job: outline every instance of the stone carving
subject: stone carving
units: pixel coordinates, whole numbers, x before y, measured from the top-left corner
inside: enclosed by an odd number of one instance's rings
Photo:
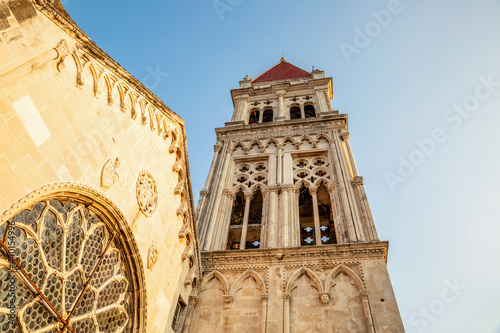
[[[113,186],[119,178],[118,169],[121,163],[121,162],[118,156],[117,159],[116,157],[113,163],[111,159],[107,160],[103,167],[101,174],[101,178],[100,183],[101,187],[105,190],[107,190]]]
[[[139,176],[137,180],[136,187],[136,194],[139,207],[145,216],[150,217],[153,215],[157,207],[158,195],[157,188],[154,180],[150,173],[146,171],[142,171]]]
[[[231,295],[223,295],[224,299],[224,308],[227,309],[231,308],[231,305],[233,301],[234,297]]]
[[[352,186],[355,187],[359,186],[364,184],[363,177],[359,176],[357,176],[353,178],[352,182]]]
[[[155,244],[153,242],[150,247],[148,251],[147,263],[147,267],[148,269],[152,269],[155,264],[158,260],[159,256],[159,252]]]
[[[68,46],[65,40],[61,40],[57,45],[56,48],[55,48],[58,54],[57,70],[61,73],[61,70],[65,68],[65,66],[64,61],[66,56],[70,55],[70,53],[68,49]]]
[[[330,294],[327,292],[320,292],[320,299],[321,303],[327,305],[325,304],[329,304],[330,300]]]

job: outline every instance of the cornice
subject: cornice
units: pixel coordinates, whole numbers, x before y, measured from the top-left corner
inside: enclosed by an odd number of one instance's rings
[[[305,260],[311,265],[318,264],[328,264],[341,261],[352,261],[382,259],[387,263],[388,241],[382,242],[360,243],[353,244],[299,247],[293,248],[263,249],[221,251],[201,252],[202,261],[204,266],[224,265],[225,267],[238,266],[243,264],[250,265],[280,264],[285,266],[292,265]]]

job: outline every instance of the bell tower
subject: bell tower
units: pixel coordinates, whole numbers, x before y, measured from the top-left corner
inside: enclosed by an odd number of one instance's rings
[[[282,58],[280,62],[254,79],[247,75],[231,93],[234,106],[232,120],[216,130],[217,137],[213,161],[197,209],[204,275],[199,294],[192,296],[190,326],[183,329],[193,332],[404,332],[396,301],[386,267],[388,242],[379,241],[364,189],[363,179],[358,173],[349,141],[347,117],[332,108],[332,78],[325,77],[324,72],[316,69],[311,72],[299,68]]]

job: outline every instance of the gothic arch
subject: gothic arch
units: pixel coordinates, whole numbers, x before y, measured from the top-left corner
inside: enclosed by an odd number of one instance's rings
[[[304,135],[302,136],[297,140],[299,144],[302,144],[303,141],[307,141],[312,145],[314,144],[314,140],[310,137],[308,135]]]
[[[293,273],[290,277],[286,286],[285,291],[286,294],[290,294],[295,287],[296,287],[297,281],[302,275],[306,274],[313,281],[314,285],[314,287],[319,291],[317,292],[322,292],[323,290],[323,285],[321,281],[317,275],[312,271],[306,267],[302,267]]]
[[[123,212],[114,202],[99,191],[89,186],[74,182],[65,182],[46,185],[33,191],[15,203],[0,216],[0,227],[25,210],[29,216],[35,207],[43,203],[41,210],[37,219],[54,210],[58,213],[51,213],[58,221],[62,218],[64,223],[71,223],[64,220],[66,215],[62,211],[74,214],[82,214],[89,223],[95,223],[105,226],[104,232],[115,235],[109,254],[119,253],[124,269],[124,275],[115,277],[116,281],[121,280],[126,281],[128,285],[127,289],[132,293],[129,298],[131,312],[127,314],[127,318],[131,320],[128,327],[131,331],[146,332],[147,314],[146,310],[147,300],[146,282],[144,272],[144,264],[136,240]],[[19,223],[19,229],[27,231],[29,224]],[[48,276],[55,268],[46,268]],[[56,226],[61,227],[65,226],[56,221]],[[35,239],[35,242],[40,242],[40,239]],[[27,308],[24,306],[22,311]],[[46,265],[48,262],[43,261]]]
[[[305,179],[302,179],[298,181],[294,184],[294,189],[295,191],[299,191],[302,187],[303,186],[309,189],[313,187],[311,183]]]
[[[315,144],[317,145],[318,142],[322,139],[323,139],[329,143],[331,143],[331,141],[329,137],[325,134],[322,133],[322,134],[317,135],[314,140]]]
[[[265,151],[265,149],[267,149],[270,145],[270,144],[274,143],[279,149],[280,142],[279,144],[279,141],[274,138],[271,138],[265,141],[263,146]]]
[[[262,294],[266,294],[267,288],[266,289],[266,284],[264,280],[261,275],[256,272],[252,270],[248,270],[244,272],[243,272],[236,280],[231,287],[230,293],[234,298],[235,296],[237,291],[241,288],[244,281],[249,278],[252,277],[254,278]]]
[[[288,141],[290,142],[296,147],[298,144],[296,140],[292,137],[286,137],[282,139],[280,143],[283,147]]]
[[[364,290],[364,284],[360,277],[351,269],[349,267],[342,265],[338,265],[330,271],[330,272],[327,276],[325,282],[325,292],[328,292],[335,284],[334,280],[338,274],[343,273],[347,275],[358,289],[360,291]]]
[[[223,294],[228,296],[229,292],[229,283],[227,279],[223,274],[218,271],[213,271],[204,277],[201,286],[204,287],[214,278],[219,280],[223,287]]]
[[[251,150],[255,144],[256,145],[257,145],[261,153],[264,151],[264,148],[261,142],[257,140],[255,140],[251,142],[247,145],[247,151]]]
[[[245,150],[245,145],[241,142],[237,142],[235,143],[234,143],[230,149],[231,154],[235,152],[238,147],[240,147],[244,152]]]

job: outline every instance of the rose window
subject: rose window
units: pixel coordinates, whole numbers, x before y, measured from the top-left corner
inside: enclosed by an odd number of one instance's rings
[[[119,249],[115,246],[114,237],[99,217],[88,210],[83,204],[52,200],[37,202],[30,210],[23,210],[0,227],[0,237],[2,248],[0,260],[0,332],[9,332],[53,333],[60,332],[96,332],[116,333],[128,331],[131,326],[129,313],[133,313],[129,301],[129,281],[127,277],[128,267],[124,262]]]

